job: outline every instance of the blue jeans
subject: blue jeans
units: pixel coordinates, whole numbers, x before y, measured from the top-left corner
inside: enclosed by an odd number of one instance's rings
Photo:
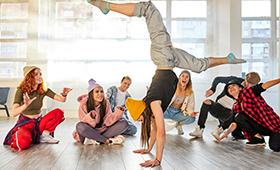
[[[164,119],[171,119],[175,121],[180,122],[183,124],[187,125],[192,123],[194,122],[196,118],[195,117],[191,117],[188,115],[186,115],[186,116],[182,113],[180,108],[177,108],[171,105],[170,105],[168,109],[164,112]]]
[[[121,120],[126,120],[128,122],[128,126],[126,130],[121,134],[124,135],[135,135],[137,132],[137,128],[133,123],[126,119],[122,117],[123,118],[118,119]]]

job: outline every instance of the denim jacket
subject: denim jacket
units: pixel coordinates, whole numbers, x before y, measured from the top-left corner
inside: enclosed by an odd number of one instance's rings
[[[109,94],[110,96],[110,97],[106,99],[110,102],[111,109],[113,113],[114,111],[114,110],[117,105],[117,98],[118,88],[115,86],[111,86],[113,87],[108,88],[106,94],[106,95]],[[125,105],[125,104],[121,106],[125,108],[124,114],[123,118],[124,116],[127,120],[129,119],[127,115],[127,109]],[[131,96],[128,91],[126,91],[125,100],[126,101],[128,97],[132,97]]]

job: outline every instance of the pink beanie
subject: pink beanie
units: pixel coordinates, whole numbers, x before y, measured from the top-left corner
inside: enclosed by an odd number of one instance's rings
[[[103,87],[101,86],[97,83],[96,82],[94,79],[91,79],[87,82],[89,83],[88,92],[88,93],[92,91],[94,88],[99,87]]]

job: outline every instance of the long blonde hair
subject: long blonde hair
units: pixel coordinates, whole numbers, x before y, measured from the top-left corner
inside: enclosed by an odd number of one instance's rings
[[[184,88],[185,92],[185,96],[189,96],[193,94],[195,92],[193,90],[191,77],[189,72],[184,71],[180,74],[179,78],[182,74],[182,73],[186,73],[189,74],[189,81],[185,89]],[[179,92],[179,82],[180,84],[179,80],[177,86],[175,93],[177,96]]]

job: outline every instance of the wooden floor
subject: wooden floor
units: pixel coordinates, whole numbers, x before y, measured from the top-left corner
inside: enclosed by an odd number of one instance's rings
[[[70,170],[74,169],[85,170],[89,169],[100,170],[127,170],[150,169],[140,167],[139,164],[148,159],[153,159],[155,156],[155,147],[150,154],[135,154],[131,152],[140,147],[140,140],[139,133],[135,136],[125,136],[126,142],[122,145],[93,145],[85,146],[80,143],[76,142],[72,139],[72,135],[77,119],[66,119],[66,121],[59,125],[55,133],[55,138],[60,140],[59,144],[45,144],[31,145],[28,149],[21,151],[16,151],[8,146],[0,145],[0,169],[11,170],[29,170],[33,169],[40,170],[57,169]],[[219,143],[216,142],[210,133],[215,127],[217,123],[213,121],[207,123],[203,138],[195,139],[189,136],[188,133],[194,130],[195,124],[184,126],[185,135],[177,135],[176,129],[167,133],[162,165],[151,169],[177,170],[200,169],[204,170],[235,169],[251,169],[258,170],[279,169],[280,163],[280,153],[271,151],[268,147],[245,147],[246,140],[237,141],[233,141],[229,138]],[[17,119],[11,118],[0,117],[0,138],[3,140],[6,134],[14,124]],[[137,124],[138,128],[141,125]]]

